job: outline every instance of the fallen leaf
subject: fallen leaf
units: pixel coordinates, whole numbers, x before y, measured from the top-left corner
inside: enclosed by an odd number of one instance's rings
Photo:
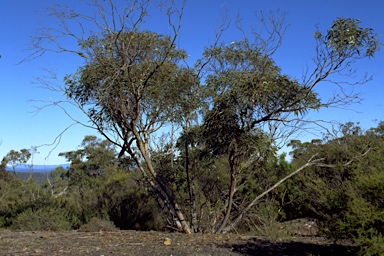
[[[171,239],[167,238],[165,238],[164,243],[164,245],[169,246],[167,245],[171,245]]]

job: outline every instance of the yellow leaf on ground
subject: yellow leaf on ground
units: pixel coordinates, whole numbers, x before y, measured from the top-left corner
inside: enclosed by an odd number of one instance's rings
[[[164,245],[168,245],[166,246],[171,245],[171,239],[167,238],[165,238],[164,243]]]

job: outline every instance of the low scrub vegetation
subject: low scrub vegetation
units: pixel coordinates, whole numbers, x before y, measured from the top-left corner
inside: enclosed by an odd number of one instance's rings
[[[321,235],[337,240],[352,239],[362,246],[362,255],[377,255],[383,252],[384,218],[384,176],[382,159],[384,158],[384,124],[380,123],[377,127],[364,132],[356,125],[349,123],[341,127],[339,137],[327,137],[309,142],[292,141],[292,160],[289,164],[283,156],[276,157],[272,156],[255,172],[251,182],[239,190],[234,198],[237,207],[247,197],[254,198],[288,173],[303,165],[313,155],[322,160],[321,164],[309,167],[286,181],[271,191],[252,208],[237,226],[236,232],[247,234],[275,237],[298,235]],[[173,230],[166,207],[151,191],[140,184],[147,182],[133,164],[128,171],[126,161],[123,166],[109,143],[88,135],[82,143],[82,149],[61,154],[71,161],[71,167],[67,170],[60,167],[50,173],[45,182],[38,184],[32,179],[25,181],[16,178],[9,172],[1,169],[0,190],[0,228],[19,230],[45,230],[62,231],[74,229],[85,231],[109,231],[117,229],[154,230]],[[224,197],[228,184],[219,177],[225,174],[228,162],[221,158],[204,159],[200,154],[194,168],[200,173],[197,179],[195,195],[198,199],[197,233],[211,231],[215,216],[223,210]],[[163,169],[163,178],[179,191],[178,197],[184,198],[183,203],[189,204],[185,178],[179,170],[183,168],[181,156],[174,159],[172,172],[167,171],[165,161],[159,152],[152,153],[159,156],[159,164]],[[305,225],[313,225],[307,231]]]

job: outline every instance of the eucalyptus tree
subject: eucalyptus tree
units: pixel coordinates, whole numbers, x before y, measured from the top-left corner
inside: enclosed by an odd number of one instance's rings
[[[187,88],[187,84],[182,82],[186,69],[179,64],[187,57],[186,52],[176,46],[176,39],[178,35],[184,4],[179,8],[174,1],[162,3],[159,8],[164,12],[172,33],[165,35],[141,29],[151,4],[149,0],[142,1],[128,1],[122,9],[113,2],[93,1],[87,3],[99,14],[95,16],[84,15],[68,7],[56,6],[51,9],[49,14],[57,18],[60,26],[58,30],[43,29],[40,36],[34,41],[33,47],[37,50],[37,54],[48,51],[70,53],[74,53],[84,59],[84,65],[78,68],[77,72],[65,77],[65,86],[53,89],[64,91],[68,101],[83,111],[94,127],[108,140],[119,148],[119,158],[129,155],[135,162],[150,187],[156,192],[168,209],[176,223],[177,227],[185,232],[190,233],[190,229],[182,210],[177,202],[173,192],[158,174],[153,165],[149,149],[152,135],[167,123],[174,119],[178,103],[179,96]],[[59,39],[63,37],[71,39],[80,47],[72,48]],[[94,32],[90,32],[85,25],[92,27]],[[78,28],[74,28],[73,24],[77,24]]]
[[[66,93],[69,98],[74,99],[83,109],[88,105],[87,115],[102,134],[108,137],[107,133],[111,131],[120,138],[121,144],[120,157],[127,153],[132,157],[152,188],[161,194],[170,211],[177,216],[184,231],[189,232],[189,228],[172,192],[155,170],[152,163],[149,150],[150,136],[171,119],[176,106],[179,93],[182,89],[177,77],[182,74],[182,69],[176,64],[187,56],[183,50],[177,49],[170,37],[151,32],[121,31],[122,32],[109,34],[101,38],[92,38],[84,42],[84,47],[93,51],[94,55],[88,64],[81,68],[74,77],[67,77],[66,82],[67,86]],[[142,165],[144,161],[146,168]]]
[[[16,176],[16,167],[19,165],[27,165],[27,163],[31,157],[31,154],[29,150],[27,149],[21,149],[20,151],[10,150],[7,154],[3,159],[2,161],[2,165],[7,166],[5,165],[10,164],[12,167],[14,175]]]
[[[293,113],[297,114],[319,107],[319,101],[315,94],[299,83],[282,74],[271,58],[260,51],[259,46],[250,44],[246,40],[208,49],[205,54],[213,57],[209,65],[214,72],[208,76],[206,83],[215,91],[213,107],[204,118],[204,131],[209,147],[213,149],[213,154],[226,154],[229,165],[229,172],[230,186],[227,199],[227,209],[221,225],[217,228],[217,232],[221,232],[229,219],[233,203],[233,198],[238,186],[237,181],[241,171],[241,165],[249,161],[254,162],[258,159],[265,159],[273,148],[273,138],[268,137],[262,127],[269,121],[278,121],[285,113]],[[289,120],[280,120],[284,122]]]
[[[362,28],[358,19],[340,18],[333,22],[332,27],[324,34],[316,30],[315,37],[317,44],[314,71],[307,76],[300,82],[282,73],[279,67],[273,62],[272,55],[279,45],[280,35],[278,26],[272,26],[270,37],[276,36],[278,44],[273,45],[274,40],[268,41],[262,40],[261,35],[256,33],[254,42],[247,37],[240,41],[214,46],[206,49],[204,55],[210,59],[207,69],[206,85],[213,90],[213,106],[204,119],[204,127],[207,143],[214,153],[227,155],[229,165],[228,172],[230,181],[225,212],[222,222],[217,231],[229,230],[240,221],[244,213],[261,198],[257,197],[237,212],[237,216],[232,216],[233,222],[226,225],[231,215],[234,195],[238,188],[237,181],[241,173],[241,167],[251,159],[264,158],[265,149],[271,150],[276,138],[276,128],[283,126],[292,126],[296,129],[301,121],[304,121],[303,115],[311,110],[318,110],[324,107],[332,107],[351,103],[360,97],[356,94],[346,94],[334,74],[340,74],[350,76],[354,75],[351,67],[353,63],[362,58],[373,57],[380,47],[376,36],[370,28]],[[334,81],[341,89],[328,99],[321,99],[314,89],[326,81]],[[262,134],[269,131],[270,138],[270,146],[262,146],[267,139]],[[358,82],[367,82],[370,78],[366,78]],[[313,159],[315,163],[320,159]]]

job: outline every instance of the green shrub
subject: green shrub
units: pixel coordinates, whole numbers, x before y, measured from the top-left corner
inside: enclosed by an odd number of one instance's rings
[[[18,215],[13,222],[11,229],[15,230],[32,231],[37,231],[35,230],[44,231],[65,231],[71,229],[71,225],[66,216],[59,209],[49,208],[41,208],[34,211],[30,208],[23,212]]]
[[[109,220],[113,221],[115,225],[121,229],[148,230],[162,230],[166,224],[164,220],[163,215],[157,204],[156,200],[153,199],[154,196],[137,184],[141,177],[140,173],[134,172],[117,171],[111,174],[106,181],[104,193],[102,198],[107,201]],[[101,215],[93,215],[97,217]]]
[[[324,158],[322,167],[311,167],[294,177],[293,181],[301,181],[301,186],[299,190],[290,190],[289,198],[293,198],[292,205],[296,206],[297,211],[292,207],[291,211],[312,215],[321,221],[321,231],[332,239],[352,239],[362,248],[361,255],[384,255],[384,165],[382,159],[384,159],[384,137],[382,133],[384,126],[383,121],[378,128],[373,128],[363,133],[361,129],[350,123],[343,126],[343,135],[336,139],[324,139],[321,143],[317,142],[306,143],[294,142],[293,161],[294,166],[301,166],[312,156],[316,154],[316,158]]]
[[[379,256],[384,255],[384,236],[380,234],[377,234],[377,235],[370,238],[360,238],[359,241],[362,245],[359,255],[363,256]]]

